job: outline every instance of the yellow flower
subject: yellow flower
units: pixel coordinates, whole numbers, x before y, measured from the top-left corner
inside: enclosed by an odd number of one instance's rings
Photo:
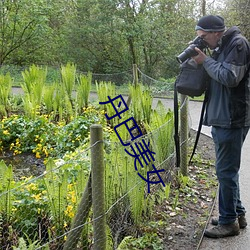
[[[3,133],[5,135],[9,135],[10,134],[8,130],[4,130]]]
[[[74,194],[71,198],[72,203],[76,203],[76,196]]]
[[[20,151],[16,149],[16,151],[15,149],[13,154],[16,155],[21,154],[23,152],[21,151]]]
[[[17,208],[14,208],[13,206],[12,211],[13,212],[17,211]]]
[[[36,152],[36,158],[40,159],[41,157],[40,153],[38,152]]]
[[[68,217],[72,218],[74,217],[73,206],[72,205],[68,205],[66,209],[66,211],[64,211],[65,215],[70,216]]]
[[[34,195],[31,196],[37,201],[40,201],[41,199],[41,193],[38,194]]]
[[[48,157],[48,155],[49,155],[46,147],[43,147],[43,150],[42,150],[46,157]]]
[[[29,191],[33,191],[37,190],[37,185],[33,183],[30,183],[30,184],[26,186],[26,189]]]

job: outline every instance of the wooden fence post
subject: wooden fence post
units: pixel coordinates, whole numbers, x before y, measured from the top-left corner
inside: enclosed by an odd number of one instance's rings
[[[91,189],[91,175],[90,175],[86,186],[81,199],[80,203],[79,203],[77,212],[72,224],[70,232],[67,237],[67,239],[64,245],[63,250],[66,250],[77,249],[77,244],[80,238],[81,234],[83,230],[83,226],[86,221],[88,217],[91,206],[91,200],[92,196]]]
[[[91,153],[92,187],[92,194],[93,216],[93,223],[94,239],[93,250],[106,250],[106,226],[105,205],[105,201],[104,170],[104,155],[103,138],[103,134],[102,125],[96,124],[91,126],[90,130],[91,142]]]
[[[133,64],[133,83],[135,87],[138,83],[138,74],[137,65],[135,64]],[[128,98],[126,103],[128,107],[130,106],[131,102],[131,95],[129,94]]]
[[[133,64],[133,84],[136,85],[138,84],[138,74],[137,65],[135,64]]]

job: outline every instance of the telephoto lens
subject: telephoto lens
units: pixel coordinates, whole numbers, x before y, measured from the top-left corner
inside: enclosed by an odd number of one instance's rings
[[[201,37],[197,36],[183,52],[176,57],[178,62],[181,63],[182,63],[188,59],[198,54],[195,50],[195,47],[200,48],[198,49],[202,50],[206,48],[207,48],[207,44]]]

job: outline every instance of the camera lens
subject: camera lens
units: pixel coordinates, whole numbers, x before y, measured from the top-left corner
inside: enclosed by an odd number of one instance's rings
[[[197,46],[195,44],[191,44],[189,47],[184,50],[181,54],[177,56],[177,60],[179,63],[183,63],[185,61],[189,58],[194,56],[198,54],[195,50],[194,48]]]
[[[181,54],[176,57],[178,62],[181,63],[182,63],[189,58],[199,54],[195,51],[195,47],[197,47],[201,50],[205,49],[207,46],[207,44],[201,37],[197,36],[192,42]]]

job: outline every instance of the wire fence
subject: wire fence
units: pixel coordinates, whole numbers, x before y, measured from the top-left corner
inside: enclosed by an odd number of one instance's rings
[[[141,69],[136,66],[137,75],[138,79],[138,82],[150,88],[153,94],[160,96],[172,96],[174,88],[174,79],[159,79],[157,80],[151,77],[144,73]],[[92,73],[92,84],[95,84],[97,82],[112,82],[118,86],[123,85],[127,85],[130,83],[134,83],[135,79],[135,73],[132,68],[126,71],[109,74]],[[3,65],[0,70],[0,74],[5,74],[9,72],[14,80],[14,84],[18,87],[23,80],[22,73],[30,67],[24,67],[7,65]],[[61,79],[60,71],[60,67],[52,67],[47,68],[47,79],[48,83],[59,82]],[[77,71],[77,74],[88,74],[88,72]],[[42,65],[40,67],[44,68],[47,66]]]
[[[155,124],[154,128],[147,128],[148,133],[144,134],[131,142],[128,146],[122,145],[117,138],[108,138],[97,137],[88,148],[81,149],[73,154],[79,155],[78,160],[70,159],[57,160],[49,159],[42,167],[43,173],[37,176],[24,177],[18,180],[20,185],[12,189],[15,180],[15,171],[2,161],[0,168],[0,207],[1,211],[0,218],[0,243],[1,249],[88,249],[125,249],[121,247],[126,244],[126,240],[144,233],[139,228],[140,222],[152,219],[154,212],[154,199],[152,195],[161,192],[165,193],[167,187],[176,174],[174,142],[173,138],[174,130],[173,113],[168,113],[166,120],[163,124]],[[142,83],[149,85],[160,83],[139,71],[142,77]],[[188,99],[184,99],[180,110],[186,109]],[[100,81],[105,79],[98,75]],[[94,180],[98,174],[103,175]],[[182,145],[187,143],[184,138]],[[98,169],[93,171],[94,166]]]

